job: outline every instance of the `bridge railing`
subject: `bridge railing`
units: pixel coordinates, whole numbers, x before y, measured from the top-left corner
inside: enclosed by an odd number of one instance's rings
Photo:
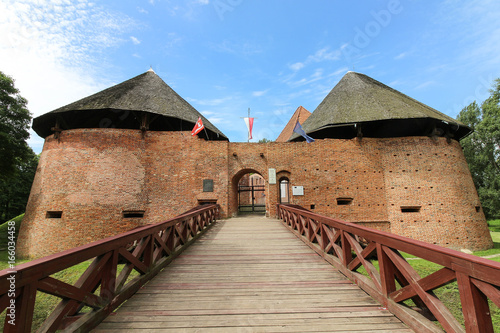
[[[0,314],[7,309],[3,332],[31,332],[32,322],[37,292],[41,292],[58,297],[60,301],[40,327],[38,332],[54,332],[58,330],[86,332],[93,328],[124,301],[130,297],[142,286],[153,277],[205,231],[219,215],[219,205],[212,204],[197,207],[174,218],[161,223],[140,227],[125,233],[42,258],[8,269],[0,271]],[[51,276],[75,265],[93,259],[90,265],[73,285]],[[133,276],[132,271],[139,272]],[[118,265],[122,269],[118,273]]]
[[[500,308],[500,263],[427,243],[368,228],[339,220],[315,214],[299,206],[287,205],[278,205],[278,214],[287,226],[308,245],[389,310],[417,332],[443,332],[433,321],[437,320],[446,332],[470,332],[485,333],[494,332],[488,300]],[[465,329],[433,291],[439,288],[453,283],[457,282],[465,325]],[[442,266],[442,268],[422,278],[401,254],[406,253]],[[411,307],[404,304],[408,299],[414,302]],[[365,275],[356,271],[364,266]],[[374,260],[378,261],[378,270],[374,264]]]

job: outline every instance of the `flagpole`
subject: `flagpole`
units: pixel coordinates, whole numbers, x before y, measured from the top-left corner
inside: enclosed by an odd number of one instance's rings
[[[249,143],[250,137],[250,129],[248,129],[247,143]],[[248,108],[248,119],[250,119],[250,108]]]

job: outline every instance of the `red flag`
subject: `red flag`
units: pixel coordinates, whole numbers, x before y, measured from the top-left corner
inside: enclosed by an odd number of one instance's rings
[[[192,136],[196,135],[197,134],[203,129],[204,129],[204,125],[203,125],[201,117],[200,116],[196,123],[192,131]]]
[[[253,118],[247,117],[249,118],[244,118],[244,120],[247,126],[248,132],[248,140],[252,139],[252,133],[254,118]]]

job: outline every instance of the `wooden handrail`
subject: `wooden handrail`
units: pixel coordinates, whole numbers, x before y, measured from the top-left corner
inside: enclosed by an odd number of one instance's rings
[[[420,241],[384,232],[316,214],[301,207],[278,204],[278,216],[293,232],[320,255],[412,328],[419,332],[443,332],[431,322],[437,320],[447,332],[464,332],[485,333],[494,332],[488,303],[488,299],[500,308],[500,263]],[[455,281],[458,283],[466,330],[432,291]],[[443,266],[440,270],[422,279],[400,253],[401,251]],[[407,307],[403,302],[412,299],[416,305],[416,309]],[[362,266],[366,269],[368,276],[356,272]],[[373,259],[378,260],[379,270],[371,263]]]
[[[204,232],[219,217],[220,205],[212,204],[197,207],[167,221],[152,225],[143,226],[121,234],[19,265],[13,268],[0,271],[0,313],[7,309],[7,314],[4,324],[4,332],[29,332],[31,329],[37,290],[61,298],[61,301],[37,331],[42,332],[54,332],[61,329],[69,331],[87,331],[93,328],[169,263]],[[73,286],[50,276],[56,273],[90,259],[95,259]],[[119,274],[117,273],[118,261],[126,263]],[[129,279],[132,270],[139,272],[139,276]],[[92,309],[86,312],[81,311],[85,305]]]

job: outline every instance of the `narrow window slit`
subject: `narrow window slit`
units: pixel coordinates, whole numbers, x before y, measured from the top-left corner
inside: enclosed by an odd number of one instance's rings
[[[337,205],[349,205],[353,202],[353,198],[337,198],[336,201],[337,201]]]
[[[420,212],[421,206],[401,206],[401,212],[404,213],[411,213]]]
[[[137,210],[139,211],[124,211],[122,212],[123,216],[123,218],[143,218],[144,216],[145,211],[141,210],[142,211]]]
[[[46,218],[56,218],[58,219],[62,218],[62,211],[47,211],[46,214]]]

